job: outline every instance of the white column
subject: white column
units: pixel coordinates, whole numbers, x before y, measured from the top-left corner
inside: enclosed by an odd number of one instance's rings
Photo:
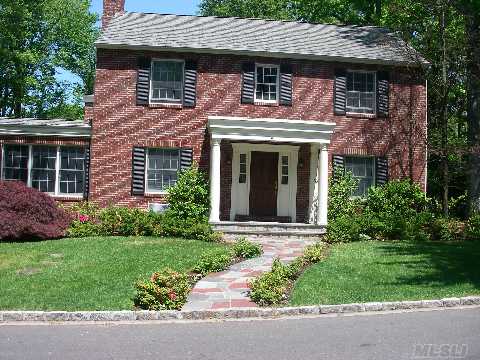
[[[326,145],[322,145],[319,153],[318,160],[318,182],[319,186],[318,193],[318,200],[317,223],[319,225],[327,225],[328,201],[328,150]]]
[[[310,169],[309,198],[309,224],[316,224],[317,220],[318,194],[318,165],[319,147],[319,143],[311,143],[310,165]]]
[[[211,154],[210,161],[211,165],[210,180],[210,204],[211,206],[209,222],[219,222],[220,220],[220,167],[220,160],[221,156],[220,145],[221,139],[211,139]]]

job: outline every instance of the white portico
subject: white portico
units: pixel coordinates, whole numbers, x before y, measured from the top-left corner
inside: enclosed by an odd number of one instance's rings
[[[210,223],[220,223],[221,175],[221,140],[231,141],[233,152],[231,162],[232,172],[230,221],[241,219],[262,219],[269,218],[290,219],[284,221],[296,223],[297,211],[297,204],[299,157],[299,149],[301,144],[310,144],[311,153],[310,164],[300,164],[309,167],[309,223],[322,226],[327,225],[328,185],[328,147],[336,123],[283,119],[266,119],[222,116],[210,116],[208,120],[208,128],[211,138],[211,171],[210,176],[211,204]]]

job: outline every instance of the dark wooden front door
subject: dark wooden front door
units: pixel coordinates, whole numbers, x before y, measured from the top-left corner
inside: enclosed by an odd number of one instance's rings
[[[251,152],[250,179],[250,197],[249,201],[250,211],[250,215],[252,218],[273,217],[277,215],[278,159],[278,153],[270,152]]]

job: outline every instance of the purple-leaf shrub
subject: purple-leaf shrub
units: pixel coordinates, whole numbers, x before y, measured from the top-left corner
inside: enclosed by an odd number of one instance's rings
[[[0,241],[19,240],[23,241],[53,239],[63,237],[68,226],[71,220],[68,214],[62,209],[58,207],[54,199],[47,194],[43,193],[31,188],[20,182],[0,181]]]

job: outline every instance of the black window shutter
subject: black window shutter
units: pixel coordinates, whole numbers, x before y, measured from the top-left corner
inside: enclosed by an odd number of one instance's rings
[[[377,157],[376,160],[376,164],[375,169],[376,171],[375,176],[375,180],[376,186],[381,186],[387,183],[388,179],[388,159],[385,157]]]
[[[377,117],[388,117],[389,109],[389,73],[385,71],[379,71],[377,74]]]
[[[188,107],[195,107],[196,103],[196,95],[197,73],[197,61],[185,61],[185,74],[184,87],[183,106]]]
[[[85,148],[84,157],[84,189],[83,196],[85,200],[88,200],[89,194],[89,190],[90,170],[90,146],[89,146]]]
[[[145,155],[146,151],[145,148],[139,147],[134,147],[132,154],[132,195],[144,195],[145,191]]]
[[[334,92],[334,115],[346,115],[346,98],[347,78],[345,69],[338,69],[335,71]]]
[[[280,68],[280,105],[292,106],[292,80],[293,78],[292,73],[293,73],[291,64],[282,64]]]
[[[137,92],[136,101],[137,105],[142,106],[148,106],[149,102],[150,84],[151,59],[146,57],[139,57],[138,60],[137,83]]]
[[[193,156],[193,150],[190,148],[183,148],[182,150],[181,148],[180,159],[180,168],[181,170],[185,170],[191,167],[192,166]]]
[[[241,102],[245,104],[254,104],[255,78],[255,62],[247,62],[242,64],[243,75],[242,88]]]
[[[333,178],[337,178],[344,175],[345,171],[345,157],[342,155],[333,155],[333,163],[332,161],[333,167]]]

